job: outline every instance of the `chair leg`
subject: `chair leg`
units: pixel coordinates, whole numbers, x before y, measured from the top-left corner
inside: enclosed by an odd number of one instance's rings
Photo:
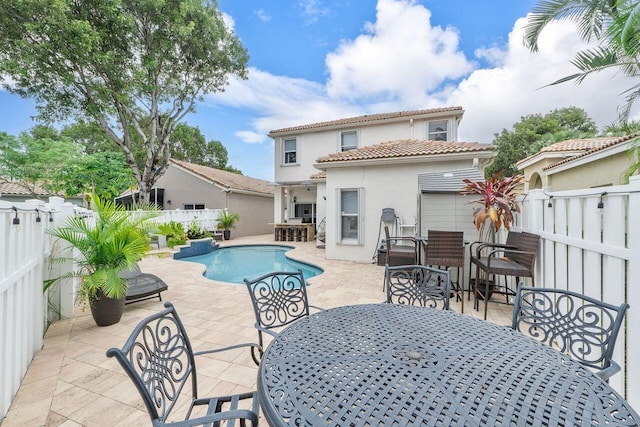
[[[476,274],[475,281],[473,285],[474,297],[474,308],[477,312],[479,309],[479,297],[478,293],[480,269],[476,266]]]
[[[485,278],[485,284],[484,305],[484,320],[487,320],[488,307],[489,293],[489,286],[490,282],[489,277],[489,276],[488,272]],[[494,275],[494,279],[495,281],[495,277]]]
[[[461,272],[463,273],[465,267],[456,267],[456,282],[451,281],[452,288],[452,292],[454,293],[456,298],[456,302],[461,301],[461,312],[464,313],[464,282],[461,276]],[[438,268],[443,268],[443,266],[439,266]],[[448,266],[444,266],[445,270]]]

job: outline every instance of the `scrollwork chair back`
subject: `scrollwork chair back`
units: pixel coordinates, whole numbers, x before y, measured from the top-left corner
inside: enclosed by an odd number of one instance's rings
[[[612,359],[613,352],[618,333],[629,305],[625,303],[618,306],[606,303],[576,292],[558,289],[527,287],[521,283],[518,287],[513,313],[512,328],[527,334],[555,348],[586,366],[595,370],[597,375],[606,380],[621,369]]]
[[[142,320],[135,328],[122,348],[111,348],[106,353],[108,357],[115,357],[134,383],[144,402],[154,426],[164,425],[179,399],[181,392],[189,380],[191,380],[191,401],[185,421],[180,422],[180,426],[197,425],[210,425],[213,421],[216,426],[227,419],[232,426],[235,419],[240,419],[241,426],[246,426],[245,420],[250,420],[252,426],[257,426],[258,420],[257,398],[254,403],[253,411],[245,409],[238,410],[237,404],[240,399],[253,399],[256,394],[251,392],[230,396],[211,398],[199,398],[194,355],[217,352],[249,345],[245,344],[236,345],[222,349],[205,351],[194,353],[183,325],[173,305],[167,301],[164,310]],[[212,405],[205,417],[190,419],[193,408],[197,405]],[[223,412],[223,404],[232,404],[231,411]]]
[[[258,331],[259,343],[263,347],[263,337],[262,332],[266,332],[272,335],[278,335],[270,330],[290,324],[298,319],[309,315],[309,307],[305,280],[302,272],[298,270],[297,272],[273,272],[262,276],[254,280],[244,279],[246,285],[250,295],[256,320],[255,326]],[[259,365],[259,357],[254,354],[254,361]]]
[[[398,266],[392,267],[387,265],[385,273],[386,278],[387,300],[388,303],[415,305],[434,308],[440,307],[448,311],[451,289],[450,270],[442,270],[434,268],[417,265]]]

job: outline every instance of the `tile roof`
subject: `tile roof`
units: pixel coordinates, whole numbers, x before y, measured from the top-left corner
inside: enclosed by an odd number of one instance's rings
[[[358,149],[333,154],[317,159],[317,163],[322,163],[359,160],[369,160],[391,158],[400,158],[435,155],[493,151],[495,146],[489,144],[485,144],[464,142],[452,142],[420,140],[395,140],[373,145],[362,147]]]
[[[189,171],[223,187],[232,189],[274,195],[274,187],[267,181],[262,180],[226,171],[175,159],[171,159],[171,162]]]
[[[326,173],[325,171],[321,171],[310,176],[310,179],[313,180],[322,180],[326,179]]]
[[[630,136],[621,137],[613,136],[608,137],[605,137],[578,139],[572,139],[558,142],[542,148],[540,151],[517,162],[517,164],[526,162],[537,157],[542,157],[546,153],[563,153],[579,155],[583,154],[587,151],[603,149],[607,147],[618,143],[622,139]],[[567,161],[575,156],[572,156],[562,160],[562,162]],[[547,167],[552,167],[552,165]]]
[[[0,194],[26,196],[30,195],[35,196],[63,196],[63,192],[53,193],[46,190],[40,186],[34,185],[29,186],[17,181],[5,181],[0,183]]]
[[[572,142],[579,145],[579,141],[582,141],[583,145],[582,152],[571,157],[567,158],[543,168],[543,170],[547,170],[583,157],[616,145],[627,142],[633,139],[640,137],[640,132],[630,134],[620,137],[613,137],[593,138],[589,139],[564,141],[553,145]],[[572,144],[567,144],[568,146],[572,146]],[[558,152],[563,150],[554,150]]]
[[[409,118],[415,116],[442,113],[463,113],[463,109],[459,106],[449,107],[397,112],[364,115],[350,118],[328,121],[321,122],[310,124],[284,128],[270,131],[269,135],[281,133],[305,130],[345,125],[355,124],[406,117]]]

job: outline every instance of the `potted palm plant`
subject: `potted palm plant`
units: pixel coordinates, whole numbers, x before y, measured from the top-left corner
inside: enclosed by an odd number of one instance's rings
[[[226,210],[222,210],[219,214],[217,218],[218,223],[217,224],[217,230],[223,230],[223,236],[224,240],[230,240],[230,230],[236,227],[236,223],[239,219],[239,215],[236,213],[231,213]]]
[[[138,207],[137,211],[127,211],[124,207],[116,205],[110,201],[104,201],[95,195],[91,196],[95,213],[95,217],[73,216],[69,217],[62,226],[51,229],[49,234],[69,243],[80,253],[80,259],[75,259],[76,267],[74,272],[62,277],[79,277],[81,281],[79,294],[80,300],[88,302],[94,319],[98,326],[107,326],[119,322],[124,308],[127,284],[121,276],[121,271],[126,268],[130,268],[139,261],[149,248],[146,235],[150,228],[155,226],[150,220],[160,215],[159,211],[151,206]]]

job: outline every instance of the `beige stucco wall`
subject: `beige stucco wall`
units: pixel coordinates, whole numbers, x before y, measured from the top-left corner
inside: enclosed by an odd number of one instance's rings
[[[625,170],[630,166],[630,161],[626,152],[622,152],[600,160],[548,175],[549,187],[554,191],[559,191],[603,186],[618,185],[623,184],[623,177]]]
[[[164,193],[165,209],[183,209],[185,204],[205,204],[205,208],[213,209],[218,208],[227,208],[226,194],[219,188],[197,176],[183,170],[173,165],[169,165],[164,175],[159,179],[155,185],[158,188],[164,188]],[[167,203],[170,199],[171,203]]]
[[[444,161],[383,166],[356,167],[328,169],[326,185],[327,205],[326,249],[325,254],[328,259],[349,260],[360,262],[371,262],[376,251],[380,236],[384,234],[380,221],[382,208],[394,208],[396,216],[401,216],[408,219],[418,216],[419,191],[418,182],[418,174],[472,167],[472,160],[458,160],[456,161]],[[363,241],[362,245],[352,244],[343,244],[337,241],[337,229],[338,219],[336,195],[338,189],[364,188],[363,219]]]
[[[530,184],[532,176],[536,173],[540,176],[542,183],[542,188],[546,188],[549,187],[548,178],[546,174],[543,169],[548,166],[559,161],[558,157],[550,159],[546,158],[524,168],[522,172],[524,176],[524,190],[527,191],[530,189]]]
[[[229,196],[229,203],[228,208],[230,212],[234,212],[239,214],[240,218],[235,229],[231,231],[232,236],[240,237],[244,236],[268,234],[273,233],[273,209],[274,201],[273,197],[265,197],[235,193],[231,192]]]
[[[230,212],[238,213],[240,220],[237,224],[236,229],[232,230],[232,236],[240,237],[249,235],[268,234],[273,232],[273,226],[268,223],[273,223],[274,198],[270,196],[252,195],[237,193],[232,191],[228,193],[219,187],[197,176],[172,165],[170,165],[164,175],[158,181],[154,187],[164,188],[165,209],[183,209],[185,204],[204,204],[206,209],[221,209],[228,208]],[[170,199],[172,204],[167,204]]]

